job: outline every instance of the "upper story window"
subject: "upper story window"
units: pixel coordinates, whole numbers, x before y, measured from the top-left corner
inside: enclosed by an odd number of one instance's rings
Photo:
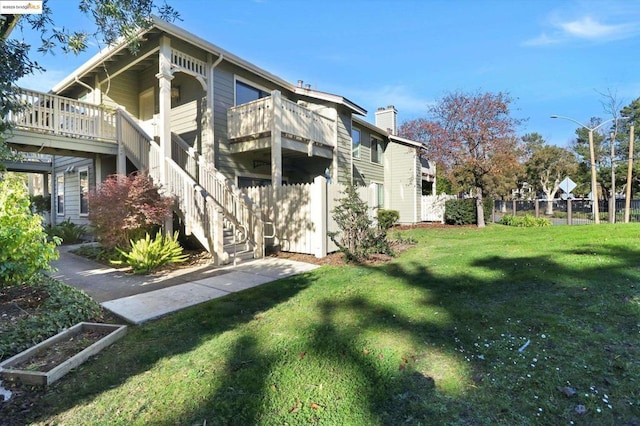
[[[360,158],[361,140],[361,133],[360,129],[352,128],[352,154],[353,158]]]
[[[250,85],[242,81],[236,80],[235,93],[235,105],[239,105],[254,101],[263,98],[271,96],[267,91],[261,89]]]
[[[383,144],[381,140],[375,138],[371,138],[371,162],[378,164],[381,164],[383,160]]]

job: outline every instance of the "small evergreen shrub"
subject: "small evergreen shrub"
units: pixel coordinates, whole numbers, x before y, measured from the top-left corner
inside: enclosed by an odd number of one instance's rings
[[[391,210],[379,209],[377,213],[378,227],[379,225],[380,229],[385,231],[389,229],[395,225],[399,219],[399,212],[396,210]]]
[[[87,233],[87,227],[84,225],[78,225],[74,223],[69,219],[68,219],[60,223],[47,229],[47,233],[50,238],[57,237],[60,239],[62,244],[73,244],[77,243],[81,241],[83,236]]]
[[[445,223],[455,225],[464,225],[477,224],[476,205],[476,198],[467,198],[465,199],[459,199],[447,200],[445,203]],[[493,199],[484,198],[483,201],[485,224],[490,221],[494,203]]]
[[[545,227],[553,225],[550,220],[546,218],[537,218],[533,216],[529,215],[522,216],[504,215],[501,220],[500,223],[504,225],[518,227]]]
[[[328,234],[331,239],[345,255],[347,261],[359,262],[365,260],[375,253],[393,254],[392,250],[386,235],[386,230],[382,231],[375,228],[372,221],[369,217],[367,204],[362,201],[353,185],[347,185],[343,197],[338,200],[338,204],[332,211],[333,217],[341,232],[332,232]]]
[[[132,267],[133,271],[138,274],[148,273],[169,264],[184,262],[188,258],[183,253],[183,249],[177,241],[179,233],[175,232],[173,237],[163,237],[159,230],[153,240],[147,232],[145,238],[135,241],[131,241],[131,249],[128,253],[118,248],[118,252],[122,255],[123,261],[116,260],[111,263],[119,264],[125,263]]]
[[[50,212],[51,208],[51,197],[45,197],[42,195],[34,195],[30,196],[30,200],[32,209],[33,209],[34,213],[41,213]]]
[[[29,279],[41,270],[49,269],[49,262],[56,259],[58,255],[55,249],[58,239],[49,242],[43,228],[40,216],[32,214],[28,193],[24,184],[17,176],[10,174],[0,174],[0,286],[19,284]]]
[[[102,312],[99,304],[82,291],[45,276],[39,276],[27,285],[41,288],[47,295],[47,299],[40,305],[35,313],[20,318],[4,330],[0,329],[0,359],[8,358],[82,321],[96,321],[101,319]]]

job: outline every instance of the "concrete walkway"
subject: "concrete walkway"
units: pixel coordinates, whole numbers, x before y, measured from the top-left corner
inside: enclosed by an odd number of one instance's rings
[[[179,269],[160,275],[136,275],[118,270],[70,253],[76,246],[64,246],[59,248],[60,258],[51,265],[57,269],[51,276],[70,285],[83,290],[109,311],[131,323],[138,324],[169,314],[178,310],[279,279],[310,271],[318,267],[317,265],[271,257],[244,262],[236,266],[215,267],[210,265]]]

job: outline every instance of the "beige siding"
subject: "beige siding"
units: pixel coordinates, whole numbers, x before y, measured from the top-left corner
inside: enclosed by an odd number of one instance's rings
[[[342,183],[344,184],[352,182],[352,154],[351,131],[351,112],[344,110],[340,110],[338,116],[337,125],[338,136],[337,139],[338,145],[336,149],[338,172],[338,183]]]
[[[110,84],[106,83],[102,84],[101,89],[103,96],[103,103],[108,106],[115,108],[119,106],[124,108],[132,115],[138,117],[139,102],[138,97],[139,92],[138,75],[133,71],[126,71],[110,81]]]
[[[52,208],[52,220],[55,225],[67,219],[71,219],[72,222],[79,224],[89,224],[87,216],[80,217],[80,199],[79,176],[79,170],[84,167],[88,167],[89,175],[89,188],[95,188],[95,177],[93,160],[89,159],[82,159],[74,157],[54,157],[54,166],[53,181],[55,186],[56,177],[59,173],[64,173],[64,216],[57,216],[55,209],[55,204]],[[72,166],[74,167],[73,171],[66,173],[66,169]],[[52,193],[56,194],[56,188],[53,188]]]
[[[355,185],[362,186],[367,186],[373,183],[384,183],[384,160],[382,163],[378,164],[371,162],[371,131],[365,128],[355,125],[353,126],[361,131],[361,136],[360,157],[353,159],[353,181]],[[382,141],[382,137],[377,139]]]
[[[421,187],[419,158],[416,154],[416,149],[395,143],[390,143],[387,147],[384,157],[385,171],[385,207],[389,209],[398,210],[400,214],[399,223],[416,223],[419,219],[418,214],[420,206],[420,193]]]

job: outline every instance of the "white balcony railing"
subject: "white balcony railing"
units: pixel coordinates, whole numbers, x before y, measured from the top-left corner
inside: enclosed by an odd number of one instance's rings
[[[254,137],[271,132],[275,108],[280,108],[282,127],[279,129],[284,136],[289,135],[304,140],[330,147],[334,147],[335,121],[319,114],[305,107],[283,98],[271,96],[234,107],[228,109],[228,138],[232,140]],[[279,105],[274,105],[274,99],[280,99]]]
[[[19,90],[19,100],[23,107],[20,111],[10,113],[8,118],[19,129],[25,129],[62,136],[96,139],[108,141],[116,141],[116,111],[96,105],[60,96],[24,89]]]

